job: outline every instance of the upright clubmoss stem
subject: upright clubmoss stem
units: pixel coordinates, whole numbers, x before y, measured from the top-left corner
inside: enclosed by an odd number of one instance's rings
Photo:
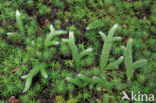
[[[16,12],[16,19],[17,25],[19,29],[22,36],[26,35],[25,34],[24,28],[21,16],[21,14],[17,9]]]
[[[108,34],[108,36],[106,36],[101,30],[99,33],[101,36],[104,42],[103,48],[102,51],[100,58],[100,61],[99,66],[101,69],[105,69],[105,70],[117,68],[120,63],[122,62],[123,58],[123,56],[122,56],[117,60],[113,63],[111,63],[107,65],[108,59],[111,49],[112,45],[114,41],[117,41],[121,40],[121,37],[113,37],[113,36],[115,32],[118,27],[118,24],[115,24],[110,30]],[[111,67],[113,68],[110,68]]]
[[[68,44],[72,53],[72,57],[74,61],[75,67],[77,71],[80,71],[81,67],[80,61],[84,58],[82,57],[84,57],[90,53],[91,53],[93,49],[91,48],[87,48],[89,49],[83,50],[80,54],[77,47],[75,43],[74,32],[70,31],[69,34],[69,39],[61,39]]]
[[[135,62],[133,62],[132,49],[132,45],[133,41],[134,40],[130,39],[129,40],[127,43],[127,47],[121,46],[121,48],[125,58],[124,59],[126,70],[127,80],[129,84],[131,81],[131,79],[134,73],[135,69],[136,69],[146,64],[147,60],[143,59],[138,60]]]

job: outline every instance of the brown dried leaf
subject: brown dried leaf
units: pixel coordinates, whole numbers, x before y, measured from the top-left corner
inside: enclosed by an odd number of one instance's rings
[[[15,96],[11,96],[9,100],[9,103],[21,103],[19,100],[15,99]]]

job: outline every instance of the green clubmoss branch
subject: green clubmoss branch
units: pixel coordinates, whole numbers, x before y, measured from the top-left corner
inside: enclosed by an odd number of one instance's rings
[[[126,69],[126,73],[128,81],[129,83],[133,75],[135,70],[140,67],[141,67],[146,64],[147,60],[143,59],[138,60],[135,62],[133,62],[132,51],[132,45],[133,41],[134,40],[130,39],[129,40],[127,43],[127,47],[121,46],[121,48],[123,52],[124,56],[124,60]]]
[[[75,67],[78,72],[81,68],[80,61],[81,60],[82,60],[84,56],[85,56],[92,52],[92,48],[89,48],[85,50],[80,53],[79,52],[77,47],[75,43],[74,33],[71,31],[69,33],[69,39],[61,39],[68,44],[72,53],[72,56],[75,63]]]
[[[50,46],[58,45],[59,43],[60,42],[54,40],[52,39],[56,36],[58,36],[68,33],[66,31],[62,30],[55,30],[55,29],[51,23],[50,28],[50,32],[46,37],[44,44],[45,49],[46,49]],[[52,40],[53,40],[53,41],[52,42]]]
[[[114,41],[120,41],[121,39],[121,37],[113,37],[114,34],[118,26],[118,24],[115,24],[110,30],[108,34],[108,36],[106,36],[101,30],[99,33],[101,36],[104,42],[104,43],[101,56],[100,57],[100,64],[99,65],[101,69],[109,70],[112,69],[117,69],[119,64],[123,61],[123,56],[122,56],[117,60],[113,63],[111,63],[107,65],[108,59],[111,49],[111,47]]]
[[[40,56],[39,56],[42,61],[41,63],[36,64],[33,68],[27,75],[21,77],[24,79],[26,79],[26,81],[25,88],[23,92],[26,92],[30,87],[32,82],[32,78],[39,72],[41,72],[41,74],[44,78],[48,78],[48,76],[46,70],[47,64],[43,61],[47,58],[45,57],[47,56],[41,55],[48,50],[50,46],[58,45],[60,43],[57,41],[53,40],[55,36],[59,36],[67,33],[66,31],[60,30],[55,30],[53,26],[54,25],[50,25],[50,32],[46,37],[44,43],[44,48],[43,53],[39,53]]]
[[[41,71],[41,73],[44,78],[48,78],[47,72],[45,71],[46,65],[45,63],[40,63],[42,64],[38,64],[33,67],[33,68],[28,74],[21,77],[22,79],[26,79],[25,87],[23,91],[23,93],[27,91],[30,87],[31,86],[33,77],[40,71]]]
[[[21,14],[17,9],[16,12],[16,19],[17,25],[20,31],[20,32],[22,35],[23,37],[25,34],[25,32],[22,20],[21,15]]]
[[[112,89],[113,84],[112,84],[105,79],[106,78],[102,76],[96,77],[98,76],[94,76],[90,77],[82,74],[77,74],[75,78],[70,77],[66,77],[66,80],[74,85],[78,86],[80,88],[86,88],[88,85],[90,89],[93,89],[96,85],[96,89],[99,90],[103,89],[101,88],[106,88],[107,90],[111,92],[111,87]]]
[[[23,22],[22,22],[21,13],[18,10],[16,10],[16,23],[19,30],[20,31],[20,34],[17,33],[15,32],[9,32],[7,34],[8,35],[8,38],[14,39],[17,40],[17,39],[20,39],[23,38],[25,36],[25,30],[24,30]],[[20,35],[21,34],[21,35]]]

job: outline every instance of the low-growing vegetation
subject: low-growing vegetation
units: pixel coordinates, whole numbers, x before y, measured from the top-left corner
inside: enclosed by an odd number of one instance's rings
[[[150,94],[156,95],[156,35],[156,0],[10,0],[0,0],[0,103],[79,103],[130,103],[130,100],[122,100],[124,93],[130,94],[132,90],[133,93]],[[146,102],[150,101],[144,101],[136,100],[137,103]]]

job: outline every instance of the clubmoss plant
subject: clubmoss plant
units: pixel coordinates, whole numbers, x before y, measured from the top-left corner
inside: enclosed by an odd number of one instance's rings
[[[39,52],[40,56],[40,58],[41,62],[36,63],[31,71],[26,75],[21,77],[22,79],[26,79],[25,89],[22,91],[25,92],[30,88],[32,81],[33,77],[39,72],[41,72],[41,74],[44,78],[48,78],[48,76],[46,70],[45,70],[47,66],[47,63],[45,61],[47,58],[47,56],[43,54],[47,51],[48,51],[49,47],[52,46],[57,45],[60,43],[57,41],[53,40],[55,36],[59,36],[67,33],[66,31],[60,30],[54,30],[56,29],[52,26],[54,25],[50,25],[50,32],[46,37],[44,42],[44,46],[43,44],[44,48],[43,53]]]
[[[75,43],[74,32],[70,31],[69,34],[69,39],[61,39],[65,42],[68,43],[69,46],[71,51],[72,51],[72,56],[75,63],[75,67],[78,72],[81,68],[80,61],[86,56],[90,53],[91,53],[93,49],[91,48],[89,48],[85,50],[80,53],[79,52],[77,47]]]
[[[132,51],[133,53],[132,49],[132,45],[133,41],[134,40],[130,39],[129,40],[127,43],[127,47],[121,46],[121,48],[123,52],[124,56],[124,60],[126,69],[126,73],[128,81],[129,82],[130,82],[135,70],[140,67],[141,67],[146,64],[147,60],[143,59],[138,60],[134,62],[133,61]]]
[[[16,17],[17,25],[19,29],[21,34],[24,35],[25,35],[24,28],[21,16],[21,14],[17,9],[16,12]]]
[[[81,74],[78,74],[76,78],[72,78],[72,77],[66,77],[66,79],[69,82],[81,88],[83,88],[86,87],[88,85],[88,82],[90,82],[92,80],[87,77]],[[87,78],[89,81],[86,81]],[[85,81],[81,81],[81,79]],[[78,77],[80,77],[79,79]],[[82,78],[80,79],[80,78]]]
[[[108,59],[111,49],[112,45],[114,41],[120,41],[121,39],[121,37],[113,37],[114,34],[118,26],[118,24],[115,24],[110,30],[108,34],[108,36],[104,35],[106,34],[101,31],[99,31],[99,33],[101,36],[104,42],[105,42],[103,46],[102,53],[100,57],[100,64],[99,65],[101,69],[109,70],[112,69],[117,69],[119,64],[123,61],[123,56],[122,56],[114,62],[113,63],[109,63],[107,66]],[[88,26],[87,28],[89,28]]]
[[[93,76],[81,74],[79,73],[75,78],[71,77],[66,77],[66,80],[74,85],[78,86],[80,88],[86,88],[88,85],[90,89],[94,89],[94,87],[95,85],[97,90],[101,90],[102,88],[106,88],[110,93],[111,91],[111,87],[112,89],[113,84],[112,84],[106,80],[106,79],[103,75],[97,76],[93,75],[93,72],[92,74]]]
[[[18,33],[14,32],[9,32],[7,33],[8,37],[16,37],[16,38],[25,36],[25,32],[22,20],[21,14],[17,9],[16,12],[16,20],[17,26],[20,31],[20,35],[21,34],[20,36]]]
[[[105,26],[104,22],[103,24],[104,20],[100,19],[101,20],[96,20],[89,24],[86,29],[89,30],[101,27]]]

